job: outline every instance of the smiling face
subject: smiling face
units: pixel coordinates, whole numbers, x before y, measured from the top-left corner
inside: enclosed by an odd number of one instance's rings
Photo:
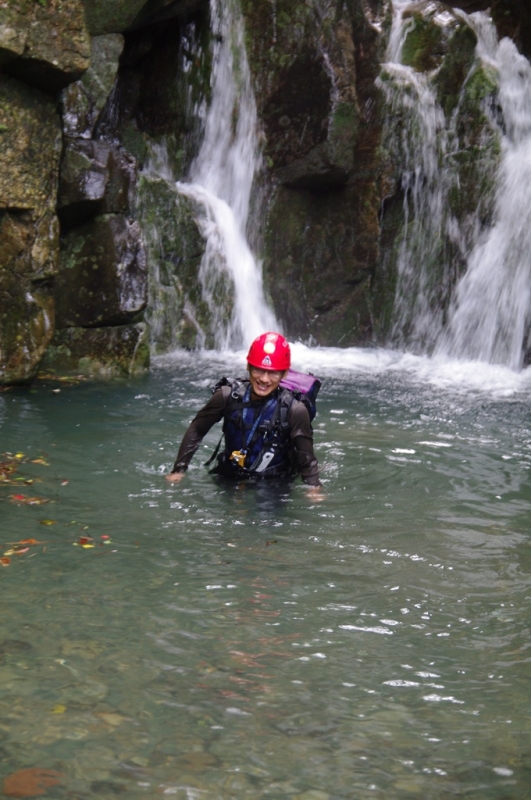
[[[248,369],[250,378],[251,390],[251,396],[255,398],[264,398],[270,395],[278,387],[281,380],[284,375],[284,371],[276,371],[263,369],[248,365]]]

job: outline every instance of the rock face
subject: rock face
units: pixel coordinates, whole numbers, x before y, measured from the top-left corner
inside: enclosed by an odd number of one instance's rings
[[[378,154],[381,124],[378,93],[374,85],[386,40],[377,34],[376,23],[385,19],[386,2],[344,4],[331,0],[312,5],[300,1],[276,3],[243,3],[251,43],[250,60],[256,77],[259,114],[264,126],[266,160],[269,168],[268,197],[269,212],[263,234],[265,243],[264,274],[276,310],[290,336],[331,344],[351,345],[372,340],[370,293],[372,268],[378,258],[379,211]]]
[[[3,71],[28,83],[49,92],[55,92],[81,76],[89,65],[90,43],[82,5],[78,0],[47,0],[43,3],[32,0],[13,0],[0,8],[0,65]]]
[[[0,383],[9,383],[27,380],[32,376],[50,341],[54,328],[54,308],[51,286],[57,267],[59,251],[59,224],[55,210],[55,199],[61,143],[60,120],[54,106],[45,94],[10,77],[0,76],[0,306],[2,310],[0,326]]]
[[[149,364],[148,333],[153,353],[173,348],[207,346],[208,309],[202,298],[198,274],[204,247],[190,202],[175,193],[175,181],[186,177],[200,141],[203,111],[211,93],[208,0],[9,0],[0,11],[0,383],[28,382],[44,359],[45,367],[108,375],[139,371]],[[326,345],[351,345],[387,341],[401,344],[415,326],[412,315],[398,331],[395,320],[405,239],[413,230],[424,236],[431,222],[419,212],[404,181],[413,114],[397,99],[395,75],[382,69],[391,25],[390,0],[240,0],[262,137],[263,167],[256,180],[253,242],[262,262],[267,292],[288,335]],[[430,252],[411,251],[423,262],[430,304],[444,316],[452,287],[464,268],[466,248],[479,227],[490,225],[501,138],[496,127],[497,76],[475,58],[476,35],[451,8],[489,8],[500,35],[512,37],[522,53],[531,56],[531,7],[527,0],[451,0],[412,6],[402,58],[427,85],[454,143],[444,156],[445,212],[456,224],[461,238],[436,234]],[[416,295],[413,282],[404,292]]]

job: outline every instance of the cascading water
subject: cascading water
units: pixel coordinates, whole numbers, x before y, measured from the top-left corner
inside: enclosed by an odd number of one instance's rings
[[[247,241],[246,234],[254,176],[260,164],[257,131],[257,114],[245,50],[243,22],[235,1],[212,0],[211,5],[213,51],[211,84],[212,96],[205,120],[203,144],[191,167],[190,182],[177,182],[178,191],[197,203],[202,212],[197,221],[207,245],[198,274],[203,286],[203,296],[210,310],[216,346],[220,348],[239,347],[265,330],[280,327],[264,298],[261,270]]]
[[[397,282],[391,340],[397,346],[464,360],[479,360],[518,368],[522,367],[529,327],[531,284],[531,196],[531,66],[508,38],[498,43],[494,26],[486,14],[454,12],[478,37],[474,63],[465,79],[456,108],[447,120],[437,93],[436,70],[422,72],[402,63],[402,47],[415,22],[410,12],[419,13],[419,7],[404,0],[395,0],[393,23],[387,57],[379,83],[392,110],[388,130],[392,132],[393,115],[400,114],[400,142],[394,146],[402,165],[401,186],[404,196],[403,210],[404,224],[396,255]],[[459,137],[459,116],[468,88],[480,69],[498,85],[494,103],[486,97],[479,108],[501,153],[495,184],[492,219],[484,212],[479,195],[475,212],[459,217],[452,209],[452,198],[462,193],[459,163],[465,153],[471,162],[475,152],[488,149],[481,140],[467,151]],[[438,14],[440,26],[456,24],[449,13]]]
[[[449,134],[445,126],[445,116],[428,75],[402,63],[402,49],[415,21],[404,13],[411,6],[411,2],[395,0],[393,20],[386,60],[378,84],[383,91],[392,112],[387,134],[394,140],[392,148],[401,167],[401,187],[404,197],[403,207],[404,217],[403,235],[398,247],[397,258],[397,287],[394,305],[394,322],[391,333],[392,343],[396,346],[424,350],[432,346],[434,334],[442,326],[442,313],[440,302],[434,302],[434,293],[438,289],[433,284],[434,272],[441,263],[441,248],[446,220],[446,197],[448,193],[448,172],[440,170],[448,147]],[[397,113],[401,120],[398,142],[394,128]],[[448,278],[443,275],[442,283]]]
[[[477,25],[481,56],[491,60],[499,74],[499,101],[503,112],[504,130],[502,141],[502,158],[499,173],[494,224],[471,252],[466,273],[456,288],[447,329],[442,335],[436,351],[450,356],[503,364],[514,369],[522,368],[529,326],[531,289],[531,63],[519,54],[513,42],[506,38],[497,44],[491,25]]]

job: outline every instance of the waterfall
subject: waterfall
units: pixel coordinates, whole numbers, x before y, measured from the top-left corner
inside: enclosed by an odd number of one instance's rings
[[[378,83],[386,98],[391,112],[386,136],[394,141],[392,146],[401,168],[400,184],[403,195],[403,233],[397,247],[396,259],[397,283],[394,304],[393,322],[390,337],[395,346],[422,351],[430,350],[443,323],[443,313],[439,297],[440,285],[449,282],[442,252],[447,218],[447,196],[450,189],[451,173],[441,168],[450,145],[444,112],[439,103],[428,73],[420,72],[402,63],[402,50],[407,36],[414,26],[414,18],[404,15],[411,3],[404,0],[395,0],[393,20],[386,59]],[[400,118],[399,131],[395,128],[397,114]]]
[[[428,4],[423,11],[450,33],[456,18],[476,32],[477,42],[474,62],[463,83],[457,106],[450,116],[444,114],[437,85],[438,68],[421,72],[401,63],[404,44],[415,23],[411,12],[420,13],[420,6],[404,0],[393,0],[394,14],[387,55],[379,81],[389,106],[387,133],[395,159],[401,163],[400,186],[404,196],[402,233],[396,240],[396,290],[390,339],[395,346],[466,360],[478,360],[506,365],[516,370],[522,366],[529,334],[531,286],[531,67],[509,38],[498,42],[494,25],[485,13],[444,12],[434,15],[434,7]],[[493,79],[493,98],[482,100],[475,113],[485,115],[485,129],[497,148],[494,196],[489,202],[493,212],[487,215],[481,204],[481,173],[477,172],[477,207],[459,217],[451,202],[462,192],[460,162],[465,157],[473,164],[474,151],[489,150],[483,141],[462,144],[463,121],[458,118],[468,86],[481,69]]]
[[[506,365],[514,369],[522,368],[529,326],[531,290],[531,63],[519,54],[513,42],[506,38],[497,43],[491,26],[482,25],[477,28],[480,38],[479,50],[484,58],[489,58],[499,73],[499,100],[503,114],[502,158],[498,178],[494,224],[470,252],[466,273],[456,287],[447,329],[442,335],[436,351],[453,357],[473,359]]]
[[[209,308],[217,348],[240,347],[267,329],[279,329],[278,324],[264,297],[261,267],[254,257],[246,237],[254,176],[260,165],[256,108],[244,43],[243,21],[235,0],[211,0],[212,46],[211,102],[205,113],[203,142],[191,168],[189,182],[177,182],[177,191],[196,202],[198,210],[197,222],[206,244],[199,275],[203,288],[203,297]]]

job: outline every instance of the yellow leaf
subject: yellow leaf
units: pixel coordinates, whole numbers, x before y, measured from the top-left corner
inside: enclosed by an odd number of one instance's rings
[[[41,521],[40,519],[40,524],[43,525],[49,526],[57,524],[57,521],[49,519],[42,519]]]
[[[93,544],[83,544],[79,546],[83,547],[85,549],[93,548],[96,546]]]
[[[15,458],[20,459],[24,458],[25,453],[17,453],[16,455],[15,453]]]
[[[67,709],[68,708],[64,705],[60,704],[56,704],[52,710],[51,713],[56,714],[60,714],[64,713]]]

